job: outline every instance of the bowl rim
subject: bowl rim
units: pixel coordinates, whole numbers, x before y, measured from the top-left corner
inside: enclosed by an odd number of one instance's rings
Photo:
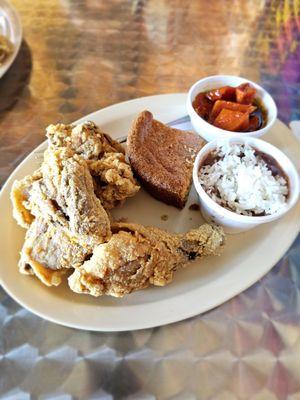
[[[269,129],[275,123],[277,116],[278,112],[276,104],[273,98],[270,93],[261,86],[255,82],[243,77],[235,75],[213,75],[202,78],[194,83],[190,88],[188,92],[187,101],[187,110],[189,115],[195,118],[198,118],[200,122],[204,124],[208,128],[221,136],[226,135],[258,135],[258,136]],[[200,116],[195,110],[192,104],[191,96],[193,91],[199,84],[207,82],[215,78],[226,79],[239,79],[243,81],[248,82],[265,95],[269,100],[272,105],[272,107],[264,105],[268,111],[272,109],[273,116],[267,123],[264,127],[258,130],[250,132],[231,131],[216,127],[208,122]]]
[[[296,168],[291,160],[279,149],[270,143],[258,138],[250,137],[243,137],[237,136],[230,138],[217,138],[210,142],[206,143],[198,153],[195,160],[193,168],[193,182],[198,195],[213,209],[219,214],[232,220],[243,223],[259,224],[273,221],[279,218],[290,210],[297,202],[299,198],[299,176]],[[277,161],[275,156],[264,149],[260,149],[261,144],[268,147],[272,150],[281,154],[289,166],[290,172],[287,172],[287,168],[283,167],[281,163],[279,163],[281,167],[290,180],[293,180],[294,186],[285,207],[273,214],[262,216],[249,216],[238,214],[220,205],[211,198],[206,192],[200,183],[198,177],[199,165],[204,156],[221,142],[225,143],[228,142],[236,142],[244,142],[240,144],[245,144],[248,142],[252,142],[249,146],[256,147],[263,152],[273,157]]]

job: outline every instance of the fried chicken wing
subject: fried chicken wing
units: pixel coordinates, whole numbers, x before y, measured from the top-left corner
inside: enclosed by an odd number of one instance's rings
[[[50,147],[57,149],[65,148],[70,152],[76,153],[87,161],[90,172],[94,180],[95,193],[102,203],[105,209],[109,210],[124,202],[126,198],[134,196],[140,188],[135,179],[130,165],[125,159],[124,150],[122,146],[108,135],[100,131],[98,127],[92,122],[88,121],[83,124],[75,125],[68,125],[60,124],[47,126],[47,136],[50,142]]]
[[[21,252],[21,256],[19,264],[19,269],[21,273],[35,275],[47,286],[58,285],[61,281],[62,276],[65,274],[66,270],[72,267],[74,268],[82,264],[92,252],[92,246],[87,246],[83,247],[78,243],[76,239],[69,236],[64,229],[46,221],[40,217],[34,220],[26,234],[25,241]]]
[[[103,157],[98,161],[92,161],[88,162],[91,173],[94,178],[95,192],[98,198],[100,198],[105,209],[109,210],[123,203],[126,199],[126,198],[134,196],[140,189],[135,180],[130,166],[125,160],[124,154],[120,153],[105,153]]]
[[[66,147],[87,160],[98,160],[105,152],[113,152],[124,153],[124,149],[119,143],[103,132],[91,121],[84,122],[86,123],[75,125],[67,125],[61,124],[53,125],[49,125],[46,130],[46,135],[49,139],[50,145],[56,148],[62,147]]]
[[[92,122],[76,125],[67,125],[61,124],[51,125],[46,129],[50,145],[44,154],[44,160],[39,170],[21,180],[14,183],[11,194],[14,216],[19,224],[25,228],[29,228],[35,217],[43,215],[51,221],[59,224],[70,230],[72,234],[84,235],[83,240],[94,240],[96,244],[105,241],[110,236],[109,221],[106,211],[124,202],[126,198],[135,195],[139,189],[130,166],[125,159],[124,150],[121,145],[104,133]]]
[[[78,293],[87,293],[97,297],[105,294],[117,297],[121,297],[133,291],[145,288],[150,285],[163,286],[171,282],[175,271],[183,267],[191,260],[207,255],[216,254],[224,242],[224,234],[221,228],[205,224],[200,227],[185,234],[172,234],[153,227],[145,227],[137,224],[117,223],[112,227],[113,235],[109,241],[96,247],[91,258],[76,269],[69,278],[69,285],[72,290]]]

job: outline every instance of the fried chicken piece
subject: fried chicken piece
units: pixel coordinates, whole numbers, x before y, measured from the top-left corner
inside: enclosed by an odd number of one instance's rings
[[[86,123],[75,125],[66,125],[62,124],[50,125],[46,128],[46,135],[48,138],[51,145],[56,148],[62,147],[66,147],[87,160],[98,160],[105,152],[111,152],[124,153],[124,149],[119,143],[103,132],[91,121],[84,122]]]
[[[50,142],[50,147],[58,149],[67,147],[68,151],[74,152],[87,161],[90,172],[94,179],[95,192],[97,196],[101,201],[105,209],[109,210],[123,203],[126,198],[134,196],[140,188],[135,179],[130,165],[125,159],[124,150],[122,146],[108,135],[100,131],[98,127],[92,122],[88,121],[87,123],[76,125],[68,125],[60,124],[47,126],[47,136]]]
[[[123,203],[126,198],[134,196],[140,188],[137,184],[132,172],[130,165],[125,160],[125,155],[121,153],[105,153],[99,161],[91,161],[88,163],[91,174],[94,178],[95,188],[95,192],[98,198],[100,198],[105,209],[109,210]]]
[[[108,216],[101,203],[94,193],[93,181],[88,168],[86,161],[77,155],[70,156],[68,149],[62,148],[54,150],[49,149],[45,152],[44,161],[41,168],[43,176],[43,182],[47,190],[47,195],[52,201],[57,211],[58,220],[63,218],[71,234],[79,238],[81,244],[95,245],[106,241],[110,236],[110,224]]]
[[[100,201],[95,195],[93,181],[88,168],[86,161],[65,147],[64,148],[48,150],[44,153],[44,161],[41,167],[40,171],[15,183],[12,193],[12,198],[14,203],[15,215],[22,226],[28,227],[35,217],[42,217],[48,221],[58,226],[62,227],[72,236],[76,237],[82,245],[97,245],[109,239],[111,234],[109,218]]]
[[[74,268],[80,266],[89,256],[92,252],[92,247],[79,245],[76,240],[68,235],[64,229],[46,221],[41,217],[35,219],[26,233],[25,241],[21,252],[21,256],[19,264],[19,269],[21,273],[34,275],[38,277],[45,285],[50,286],[60,284],[62,277],[66,272],[66,270],[72,267]]]
[[[109,241],[96,247],[91,258],[73,272],[68,279],[70,288],[77,293],[86,293],[95,296],[100,296],[105,294],[117,297],[121,297],[133,291],[145,288],[150,285],[163,286],[171,282],[173,277],[174,271],[185,266],[188,262],[202,256],[216,254],[224,243],[224,234],[221,228],[205,224],[185,234],[172,234],[154,227],[145,227],[137,224],[123,223],[116,223],[112,228],[113,235]]]
[[[28,200],[30,196],[30,192],[33,184],[36,182],[41,180],[42,174],[40,170],[36,170],[32,175],[29,175],[18,181],[18,180],[14,181],[11,192],[11,199],[13,206],[13,216],[16,220],[19,225],[25,228],[29,228],[30,224],[34,221],[34,217],[30,210],[30,205],[28,204]]]
[[[13,204],[13,214],[19,225],[28,229],[36,217],[44,216],[48,221],[52,221],[54,223],[59,223],[60,226],[68,227],[68,221],[65,214],[60,210],[55,200],[49,197],[49,192],[42,178],[41,170],[39,170],[30,175],[29,175],[19,181],[14,182],[11,193],[11,197]]]

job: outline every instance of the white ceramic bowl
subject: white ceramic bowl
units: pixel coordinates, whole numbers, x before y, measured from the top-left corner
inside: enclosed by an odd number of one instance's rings
[[[286,155],[274,146],[262,140],[249,137],[244,138],[238,137],[227,139],[218,139],[210,142],[205,145],[198,154],[195,161],[193,171],[193,182],[199,197],[202,215],[208,222],[218,224],[224,227],[225,232],[230,233],[237,233],[251,229],[259,225],[273,221],[281,217],[295,205],[299,196],[299,177],[296,168]],[[212,150],[225,143],[248,144],[265,153],[273,157],[279,164],[289,179],[289,195],[287,200],[286,207],[271,215],[263,216],[248,216],[240,215],[221,206],[214,201],[204,190],[199,182],[198,175],[199,165]]]
[[[247,79],[241,77],[226,75],[217,75],[213,76],[207,77],[196,82],[189,90],[187,100],[186,107],[195,131],[207,141],[209,141],[220,138],[229,138],[241,135],[244,137],[259,137],[265,134],[272,126],[276,120],[277,116],[277,107],[271,95],[259,85]],[[236,87],[247,82],[257,90],[257,97],[261,99],[267,111],[267,123],[265,127],[256,131],[250,132],[234,132],[221,129],[214,126],[206,121],[197,114],[192,104],[197,94],[210,90],[219,88],[226,85]]]

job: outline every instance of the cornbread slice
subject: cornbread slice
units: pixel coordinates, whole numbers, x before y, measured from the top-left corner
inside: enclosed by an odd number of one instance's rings
[[[188,197],[192,179],[192,172],[194,160],[196,155],[205,143],[200,137],[192,132],[172,128],[154,119],[152,114],[148,111],[142,111],[133,123],[127,142],[127,154],[129,158],[131,166],[136,176],[147,191],[154,197],[170,205],[180,208],[184,207]]]

